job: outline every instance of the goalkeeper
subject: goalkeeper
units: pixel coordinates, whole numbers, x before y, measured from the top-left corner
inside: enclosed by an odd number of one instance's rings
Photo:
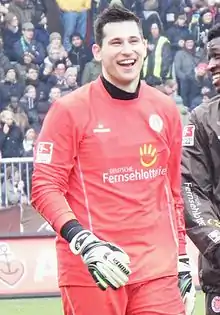
[[[178,286],[178,273],[177,268],[178,250],[182,260],[180,267],[184,298],[189,292],[191,281],[189,269],[182,268],[188,265],[188,259],[185,255],[185,230],[182,215],[183,205],[180,192],[181,124],[177,108],[168,97],[140,81],[140,75],[146,52],[146,46],[139,19],[131,12],[121,7],[109,7],[97,20],[95,24],[96,43],[93,47],[94,58],[102,63],[102,76],[95,81],[57,100],[52,106],[44,122],[35,150],[32,190],[32,201],[34,206],[51,225],[57,233],[57,249],[59,280],[65,315],[183,315],[185,311]],[[190,278],[189,286],[184,286]]]

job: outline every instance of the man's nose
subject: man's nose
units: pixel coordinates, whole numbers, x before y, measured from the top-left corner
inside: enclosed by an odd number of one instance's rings
[[[213,58],[211,58],[208,64],[207,70],[208,69],[210,71],[212,71],[216,66],[216,60]]]
[[[122,51],[120,51],[124,54],[128,54],[126,55],[132,54],[133,50],[132,49],[132,45],[130,43],[126,42],[123,44]]]

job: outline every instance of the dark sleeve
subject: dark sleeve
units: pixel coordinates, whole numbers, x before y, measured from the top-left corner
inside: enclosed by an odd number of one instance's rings
[[[43,62],[46,55],[45,52],[44,48],[42,44],[38,42],[37,44],[37,48],[36,51],[33,52],[33,53],[35,57],[35,63],[39,65],[41,65]]]
[[[1,129],[0,132],[0,151],[2,151],[3,146],[6,136],[6,135]]]
[[[201,112],[202,108],[198,108],[194,111],[193,111],[189,120],[189,125],[184,127],[183,138],[182,174],[182,192],[185,205],[184,213],[185,211],[186,232],[190,238],[202,254],[209,260],[213,261],[214,253],[220,242],[220,225],[216,226],[213,222],[220,222],[215,211],[215,206],[212,201],[213,178],[212,163],[209,151],[209,141],[208,136],[203,126],[205,123],[203,118],[198,118],[197,112]]]
[[[171,47],[169,43],[165,43],[162,50],[162,60],[161,77],[162,79],[166,78],[169,75],[171,75],[171,71],[172,59]]]

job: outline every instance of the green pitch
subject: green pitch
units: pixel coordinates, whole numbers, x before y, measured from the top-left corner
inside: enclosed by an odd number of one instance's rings
[[[62,311],[61,302],[59,298],[39,298],[37,299],[32,299],[4,300],[0,300],[0,314],[3,315],[40,315],[63,315]],[[196,310],[195,315],[204,315],[204,298],[202,293],[198,293],[197,296]]]

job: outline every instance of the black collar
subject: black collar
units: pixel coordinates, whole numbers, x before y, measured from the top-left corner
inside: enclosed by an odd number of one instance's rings
[[[140,86],[140,81],[137,88],[135,92],[133,93],[127,92],[120,89],[115,86],[108,81],[102,76],[101,75],[101,80],[104,86],[107,91],[111,96],[111,97],[115,99],[126,100],[130,100],[138,98]]]

